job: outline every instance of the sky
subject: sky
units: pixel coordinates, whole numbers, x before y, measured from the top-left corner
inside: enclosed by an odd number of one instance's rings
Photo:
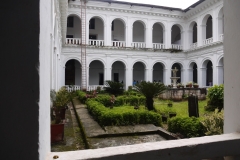
[[[121,1],[136,3],[141,3],[146,4],[157,5],[171,7],[185,9],[191,5],[198,1],[199,0],[118,0]]]

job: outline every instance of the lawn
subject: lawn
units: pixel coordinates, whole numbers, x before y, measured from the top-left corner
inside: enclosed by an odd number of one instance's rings
[[[165,100],[154,99],[154,106],[157,111],[161,113],[174,112],[178,113],[177,114],[177,116],[188,116],[188,101],[174,102],[173,101],[173,105],[174,106],[170,107],[167,106],[168,102]],[[209,114],[212,112],[208,112],[204,110],[204,106],[206,106],[207,102],[207,100],[203,100],[198,102],[199,112],[199,116],[202,117],[203,117],[203,115]]]

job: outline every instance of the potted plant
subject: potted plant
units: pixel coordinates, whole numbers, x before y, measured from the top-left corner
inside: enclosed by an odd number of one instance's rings
[[[52,116],[51,114],[52,119],[51,128],[51,142],[54,142],[63,141],[64,135],[64,126],[63,119],[65,119],[65,112],[67,108],[67,105],[70,101],[70,95],[66,89],[64,88],[66,87],[62,87],[58,92],[56,92],[52,90],[50,96],[51,96],[52,104],[51,110]]]
[[[179,88],[183,85],[181,83],[177,83],[177,88]]]
[[[193,83],[194,82],[190,81],[186,84],[186,87],[192,88]]]
[[[193,88],[198,88],[199,87],[198,83],[193,83]]]

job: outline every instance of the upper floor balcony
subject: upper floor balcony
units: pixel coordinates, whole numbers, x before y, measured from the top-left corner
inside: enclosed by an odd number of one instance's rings
[[[190,24],[186,25],[180,22],[176,23],[172,22],[149,22],[145,20],[136,19],[131,22],[121,18],[113,18],[108,22],[101,16],[93,16],[88,19],[86,26],[82,26],[81,19],[76,15],[69,15],[67,22],[67,29],[65,45],[82,45],[82,38],[86,39],[84,43],[89,46],[106,47],[125,48],[125,47],[142,49],[146,48],[155,49],[164,49],[187,50],[198,49],[196,48],[207,46],[211,44],[219,41],[223,41],[223,28],[224,30],[223,21],[223,8],[221,8],[217,15],[217,18],[210,14],[209,13],[204,16],[201,21],[194,21],[196,20],[186,22]],[[86,32],[82,33],[82,27],[86,27]]]

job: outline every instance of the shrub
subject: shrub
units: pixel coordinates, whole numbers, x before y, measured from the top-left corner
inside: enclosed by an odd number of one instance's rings
[[[104,89],[105,89],[105,93],[106,92],[112,95],[112,94],[116,96],[123,94],[123,90],[124,92],[123,88],[123,84],[118,82],[110,81],[106,81]]]
[[[110,103],[111,96],[109,95],[99,95],[93,99],[101,103],[106,107],[110,107],[111,105],[111,101]]]
[[[86,99],[87,101],[86,93],[82,91],[78,90],[77,93],[78,98],[81,103],[85,104]]]
[[[121,108],[117,107],[117,108],[110,109],[105,107],[102,103],[98,102],[93,99],[86,100],[86,104],[90,114],[92,115],[101,126],[118,125],[122,125],[122,126],[126,125],[139,124],[153,124],[157,126],[161,126],[161,116],[157,113],[145,110],[134,110],[133,107],[126,106]]]
[[[204,134],[204,127],[203,125],[198,118],[194,117],[174,117],[168,121],[168,130],[171,132],[175,133],[179,133],[185,137],[185,138],[196,137],[203,136]]]
[[[218,112],[217,108],[214,113],[210,115],[206,116],[205,117],[203,121],[202,122],[202,123],[204,126],[206,130],[205,134],[208,135],[216,135],[223,134],[223,123],[224,125],[223,111],[219,112]]]
[[[212,111],[213,111],[218,108],[218,109],[220,112],[223,107],[224,93],[224,86],[222,85],[214,85],[214,86],[208,89],[207,97],[209,98],[208,104],[209,105],[205,107],[205,110]]]
[[[115,102],[115,106],[126,105],[136,106],[145,105],[145,97],[143,96],[135,96],[131,95],[127,96],[125,95],[123,96],[119,96],[117,97]]]

